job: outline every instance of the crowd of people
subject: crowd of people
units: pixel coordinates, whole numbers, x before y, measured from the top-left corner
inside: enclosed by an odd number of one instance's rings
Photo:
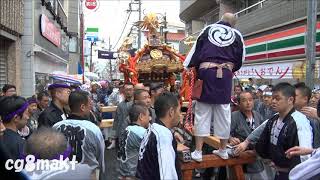
[[[188,147],[181,145],[189,141],[183,129],[184,118],[181,114],[181,102],[178,95],[164,87],[162,83],[136,84],[115,80],[110,83],[103,81],[99,83],[93,82],[90,86],[84,85],[80,87],[61,83],[53,83],[47,87],[48,92],[40,92],[36,95],[26,99],[17,94],[15,85],[4,85],[0,99],[0,144],[1,176],[7,179],[103,179],[111,170],[105,167],[105,150],[115,148],[117,153],[117,162],[106,163],[117,163],[118,176],[112,178],[124,180],[139,179],[145,180],[156,179],[182,179],[180,162],[177,153],[190,148],[194,150],[191,154],[192,159],[201,163],[204,151],[204,138],[212,134],[220,139],[219,147],[211,152],[224,160],[234,157],[240,156],[243,151],[254,150],[258,156],[255,162],[244,166],[246,179],[274,179],[278,180],[293,179],[320,179],[319,151],[320,143],[320,118],[319,91],[313,91],[303,83],[291,84],[285,82],[273,85],[264,85],[258,86],[254,84],[244,88],[239,84],[232,86],[232,73],[240,69],[245,56],[245,49],[241,33],[234,29],[236,16],[226,12],[220,22],[207,26],[201,33],[184,62],[185,69],[195,68],[198,76],[195,83],[201,93],[193,93],[195,106],[193,114],[195,118],[193,130],[194,142]],[[21,172],[16,170],[24,161],[29,162],[29,155],[33,155],[36,160],[47,159],[49,168],[45,169],[25,164]],[[100,128],[101,120],[113,118],[112,137],[105,137]],[[59,158],[69,165],[78,162],[72,169],[53,168]],[[100,107],[107,106],[117,106],[115,114],[101,113]],[[226,167],[227,175],[223,179],[234,179]],[[197,170],[197,174],[203,171]]]
[[[306,175],[301,176],[301,172],[297,173],[294,167],[301,163],[309,162],[309,156],[298,151],[305,148],[310,149],[319,147],[319,123],[320,123],[316,105],[310,102],[312,97],[317,97],[319,92],[317,91],[312,92],[310,88],[303,83],[298,83],[294,85],[287,83],[280,83],[276,85],[261,86],[255,90],[249,88],[244,89],[239,85],[235,86],[234,90],[234,111],[231,116],[231,128],[229,142],[231,146],[230,154],[234,156],[248,149],[255,150],[260,157],[256,162],[245,167],[246,176],[250,179],[273,179],[274,176],[277,179],[300,179]]]
[[[194,114],[195,118],[193,133],[195,137],[195,149],[191,154],[191,158],[198,162],[203,162],[204,138],[211,134],[219,138],[219,147],[211,152],[223,159],[228,159],[249,148],[256,151],[259,158],[255,163],[245,166],[246,179],[302,179],[307,178],[302,174],[307,173],[310,169],[303,172],[295,169],[300,164],[313,162],[309,155],[298,151],[302,149],[310,153],[313,148],[317,148],[319,125],[316,106],[317,102],[315,95],[310,104],[315,107],[308,107],[311,100],[311,90],[303,82],[294,86],[288,83],[280,83],[274,86],[268,85],[258,86],[253,83],[253,79],[249,77],[250,85],[243,90],[242,86],[238,85],[234,87],[235,94],[232,98],[232,82],[236,71],[240,69],[245,58],[245,44],[241,33],[235,27],[237,17],[230,13],[225,13],[219,21],[205,27],[201,32],[186,58],[183,65],[187,69],[193,68],[197,76],[195,83],[197,89],[193,89],[193,97],[196,101]],[[230,173],[226,173],[228,177],[232,179]],[[313,169],[313,175],[318,173]]]
[[[180,102],[177,95],[166,91],[161,83],[154,83],[150,85],[125,83],[117,87],[116,81],[112,86],[121,90],[110,90],[108,85],[103,86],[93,83],[91,91],[74,88],[66,84],[53,84],[48,87],[48,92],[41,92],[34,96],[26,99],[17,95],[15,86],[7,85],[3,87],[0,102],[1,121],[0,146],[2,153],[2,162],[7,159],[23,159],[29,154],[35,155],[40,159],[52,159],[63,153],[67,157],[76,156],[76,160],[80,162],[75,171],[42,171],[15,173],[15,177],[37,179],[53,179],[72,174],[76,177],[87,177],[91,179],[96,179],[108,172],[104,163],[105,147],[116,148],[119,178],[124,179],[152,179],[181,179],[180,167],[177,152],[177,144],[184,141],[183,135],[174,130],[183,119],[180,113],[181,109]],[[292,85],[288,83],[280,83],[274,86],[270,85],[263,85],[256,87],[244,88],[240,85],[235,85],[232,98],[231,126],[228,140],[227,151],[229,157],[225,158],[235,157],[245,150],[256,150],[258,157],[256,162],[245,166],[244,171],[247,179],[288,179],[313,178],[318,177],[319,166],[317,161],[320,144],[320,123],[317,108],[319,100],[319,91],[313,91],[303,83]],[[113,101],[117,107],[115,114],[113,127],[114,133],[109,143],[99,128],[99,120],[103,115],[98,111],[94,113],[94,106],[108,105],[112,104],[106,100],[114,97],[120,101]],[[96,105],[94,98],[99,97]],[[99,94],[104,91],[103,95]]]
[[[116,147],[119,164],[119,177],[126,179],[134,178],[136,174],[140,144],[148,128],[151,129],[156,122],[164,122],[163,127],[170,137],[170,131],[180,120],[180,110],[179,101],[176,93],[167,92],[162,83],[141,84],[123,83],[115,79],[112,84],[102,83],[92,83],[90,89],[71,86],[63,83],[56,83],[49,85],[46,92],[40,92],[34,96],[26,99],[18,95],[14,85],[4,85],[0,99],[1,130],[0,145],[2,154],[1,161],[3,168],[8,159],[16,160],[25,159],[30,153],[38,159],[47,159],[51,160],[56,159],[62,154],[64,158],[71,158],[75,156],[80,165],[76,166],[76,172],[81,173],[74,177],[89,177],[89,179],[102,179],[107,172],[105,164],[105,148],[111,149]],[[22,173],[16,173],[7,169],[7,173],[11,172],[23,179],[55,179],[74,174],[75,171],[50,170],[22,171]],[[113,115],[100,113],[100,106],[114,105],[118,107],[114,114],[113,133],[109,143],[99,127],[100,122],[103,117]],[[166,143],[165,148],[173,148]],[[175,159],[175,151],[170,155]],[[158,139],[147,141],[155,143]],[[146,177],[145,173],[139,174]],[[152,162],[143,162],[141,166],[146,163]],[[175,123],[170,122],[174,119]]]

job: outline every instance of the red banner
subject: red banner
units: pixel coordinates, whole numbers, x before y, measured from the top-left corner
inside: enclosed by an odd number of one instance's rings
[[[41,34],[48,40],[58,47],[60,47],[61,43],[61,33],[59,29],[48,19],[48,17],[43,14],[41,16],[41,25],[40,23],[41,29]]]

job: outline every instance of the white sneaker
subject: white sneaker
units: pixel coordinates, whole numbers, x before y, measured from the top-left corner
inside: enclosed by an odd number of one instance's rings
[[[196,178],[200,178],[201,177],[201,173],[200,172],[196,172],[194,177]]]
[[[106,148],[109,150],[115,148],[115,140],[112,140],[111,144]]]
[[[195,151],[191,153],[191,158],[196,161],[198,162],[202,162],[202,151],[199,151],[195,150]]]
[[[229,157],[226,149],[224,150],[215,150],[214,149],[213,154],[217,155],[221,158],[224,159],[228,159]]]

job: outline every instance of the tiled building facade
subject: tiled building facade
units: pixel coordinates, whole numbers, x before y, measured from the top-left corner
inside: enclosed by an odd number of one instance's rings
[[[7,83],[16,85],[18,93],[22,92],[21,91],[21,76],[20,72],[21,62],[21,37],[23,33],[23,26],[24,0],[1,0],[0,3],[0,88]]]
[[[36,93],[45,89],[48,84],[53,83],[50,74],[57,72],[69,73],[70,63],[73,64],[72,67],[76,66],[79,59],[79,45],[78,41],[79,31],[79,0],[25,0],[24,25],[24,35],[22,38],[22,62],[21,75],[23,92],[22,93],[23,96],[31,96]],[[71,41],[73,41],[73,48],[69,47]],[[71,73],[76,73],[74,69]]]

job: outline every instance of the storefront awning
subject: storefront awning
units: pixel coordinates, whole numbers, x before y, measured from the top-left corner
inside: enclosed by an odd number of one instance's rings
[[[75,84],[80,84],[78,85],[82,84],[82,75],[78,74],[79,75],[74,75],[58,74],[50,74],[50,78],[51,77],[56,80],[62,81],[66,83]],[[86,77],[85,78],[85,82],[89,82],[90,84],[90,80]]]

